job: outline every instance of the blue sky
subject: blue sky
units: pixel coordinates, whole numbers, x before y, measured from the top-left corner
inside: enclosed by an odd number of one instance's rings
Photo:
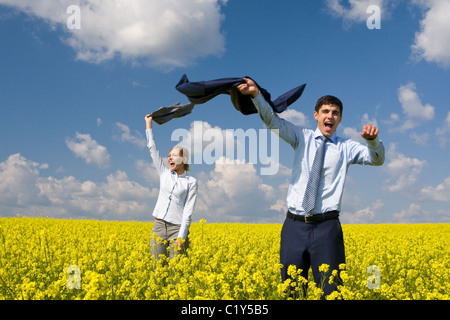
[[[187,98],[175,90],[175,85],[184,73],[193,81],[232,77],[250,76],[275,97],[300,84],[308,83],[302,97],[282,116],[300,125],[315,128],[313,109],[318,97],[327,94],[337,95],[344,103],[343,119],[338,130],[339,135],[357,139],[364,123],[377,124],[387,152],[384,167],[350,166],[341,215],[342,223],[417,223],[450,221],[450,172],[448,168],[450,123],[449,93],[450,73],[450,1],[323,0],[319,1],[237,1],[130,1],[124,6],[121,1],[75,0],[44,1],[0,0],[0,134],[0,216],[40,216],[110,220],[135,220],[150,221],[158,190],[158,180],[145,144],[145,114],[176,102],[187,103]],[[211,222],[282,222],[286,208],[286,193],[294,152],[284,141],[279,141],[278,159],[279,169],[276,175],[261,175],[262,159],[250,164],[249,157],[208,164],[191,165],[191,174],[199,179],[199,196],[193,219]],[[163,155],[177,142],[170,139],[176,129],[192,130],[195,124],[219,135],[231,130],[259,130],[265,128],[257,115],[244,116],[235,110],[227,96],[219,96],[205,104],[196,106],[191,114],[160,126],[155,124],[155,140]],[[375,16],[366,10],[371,4],[380,7],[380,29],[369,29],[366,22]],[[66,24],[71,18],[80,19],[80,29],[70,29]],[[66,9],[72,5],[80,7],[79,16]]]

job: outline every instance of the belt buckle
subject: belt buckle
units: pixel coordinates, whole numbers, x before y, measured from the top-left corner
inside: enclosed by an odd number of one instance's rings
[[[314,222],[313,215],[305,215],[304,219],[305,223],[312,223]]]

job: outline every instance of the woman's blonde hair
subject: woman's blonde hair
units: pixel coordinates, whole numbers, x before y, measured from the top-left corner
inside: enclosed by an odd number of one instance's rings
[[[184,169],[186,172],[190,171],[188,162],[189,156],[189,152],[186,148],[182,147],[179,147],[180,156],[183,157]]]

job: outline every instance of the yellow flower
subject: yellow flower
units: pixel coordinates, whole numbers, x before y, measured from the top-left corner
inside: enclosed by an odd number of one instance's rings
[[[319,266],[319,272],[326,273],[328,272],[329,266],[330,265],[325,264],[321,264],[323,265]]]
[[[162,242],[152,231],[153,223],[143,222],[114,222],[89,220],[53,219],[41,216],[37,218],[28,218],[21,216],[0,219],[0,299],[53,299],[70,300],[93,299],[234,299],[242,300],[271,299],[321,299],[324,282],[316,284],[312,280],[311,269],[307,279],[301,276],[302,270],[288,265],[289,279],[282,283],[280,277],[279,251],[281,224],[206,223],[204,219],[191,224],[189,239],[191,245],[186,255],[178,255],[173,259],[156,260],[151,256],[150,239]],[[343,225],[346,254],[346,263],[339,266],[339,272],[322,263],[318,270],[324,275],[331,275],[327,281],[336,283],[338,275],[343,282],[327,299],[429,299],[450,300],[450,224],[428,224],[404,225]],[[79,267],[80,290],[68,285],[75,275],[65,272],[71,264]],[[367,273],[368,266],[377,266],[370,269],[373,273]],[[306,283],[308,288],[304,296],[303,291]],[[379,282],[380,290],[375,287]]]

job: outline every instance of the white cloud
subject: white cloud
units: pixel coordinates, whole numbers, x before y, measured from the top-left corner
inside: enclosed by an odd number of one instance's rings
[[[409,82],[408,84],[400,86],[398,90],[398,99],[402,106],[403,111],[405,118],[402,125],[393,130],[405,131],[417,127],[421,122],[433,119],[435,114],[435,109],[432,105],[428,104],[423,105],[422,101],[416,91],[417,89],[415,83]]]
[[[429,211],[423,209],[420,205],[415,203],[411,203],[408,209],[402,210],[401,212],[395,213],[393,214],[393,218],[394,222],[403,223],[416,223],[433,222],[433,218],[430,213]]]
[[[235,155],[240,156],[234,151],[242,145],[235,138],[234,132],[231,130],[223,129],[217,126],[213,126],[207,122],[201,121],[195,121],[191,123],[189,130],[183,129],[178,129],[173,132],[171,139],[180,145],[187,148],[190,152],[190,162],[200,164],[198,163],[214,164],[216,160],[224,156],[229,156],[230,160],[235,160]],[[242,155],[240,160],[244,160],[246,154]]]
[[[273,178],[287,177],[291,177],[292,172],[292,168],[290,168],[280,163],[277,164],[278,168],[278,172],[276,174],[272,175],[267,175],[268,177]],[[287,188],[286,189],[287,191]]]
[[[382,122],[392,128],[394,128],[396,124],[400,121],[400,115],[399,115],[395,113],[391,113],[390,116],[390,118],[386,120],[382,120]]]
[[[19,154],[13,154],[5,161],[0,163],[0,215],[12,216],[18,213],[28,216],[37,216],[42,213],[49,216],[62,218],[77,217],[126,220],[134,219],[145,220],[150,219],[152,208],[148,203],[155,200],[158,194],[158,188],[149,189],[136,182],[130,180],[125,172],[119,171],[107,176],[106,182],[98,183],[88,180],[82,182],[71,176],[58,179],[50,176],[46,177],[41,176],[41,170],[46,169],[48,165],[34,162],[25,158]]]
[[[373,118],[371,119],[368,114],[369,113],[365,113],[362,117],[361,122],[361,127],[360,131],[353,127],[343,127],[343,136],[345,136],[355,141],[365,144],[365,139],[361,136],[361,132],[364,125],[372,124],[373,126],[378,127],[377,119]]]
[[[223,54],[225,40],[220,28],[224,17],[219,7],[226,4],[226,0],[185,0],[159,1],[137,0],[133,1],[113,0],[104,1],[100,0],[32,0],[0,0],[0,3],[17,9],[31,16],[37,17],[42,19],[54,28],[58,27],[65,32],[63,41],[76,51],[77,59],[94,63],[98,63],[118,56],[124,60],[136,62],[142,58],[152,65],[175,66],[186,66],[199,58],[213,55],[218,56]],[[72,5],[77,5],[80,9],[81,29],[67,29],[67,20],[72,16],[65,11]]]
[[[380,212],[384,207],[384,203],[379,199],[378,199],[369,206],[363,209],[357,210],[355,213],[345,212],[342,215],[342,222],[344,223],[351,224],[372,223]]]
[[[412,58],[417,61],[423,59],[428,62],[435,63],[445,68],[450,68],[450,2],[447,0],[412,0],[412,4],[418,6],[425,11],[424,17],[420,22],[420,31],[416,31],[414,42],[411,46],[412,50]],[[349,27],[352,23],[367,21],[370,15],[367,12],[367,8],[372,5],[376,5],[380,8],[381,20],[389,18],[392,10],[400,1],[374,0],[327,0],[327,5],[330,15],[343,19],[344,27]]]
[[[120,170],[107,176],[107,182],[103,186],[103,193],[107,198],[117,200],[118,202],[127,201],[138,201],[146,198],[149,194],[148,189],[135,182],[129,180],[126,172]]]
[[[203,121],[193,121],[189,129],[181,128],[175,129],[171,135],[171,140],[177,145],[182,146],[188,149],[190,154],[189,162],[192,164],[201,164],[214,165],[221,162],[238,160],[242,163],[249,162],[253,164],[260,164],[266,166],[274,167],[284,169],[279,162],[278,155],[278,144],[273,142],[278,142],[279,137],[264,129],[258,129],[250,128],[246,130],[241,128],[233,129],[223,129],[218,126],[213,126],[207,122]],[[271,149],[270,158],[267,150],[266,145],[270,145]],[[278,175],[278,170],[275,171],[274,175]]]
[[[307,117],[306,117],[304,113],[297,111],[293,109],[286,109],[285,111],[279,114],[279,117],[289,121],[296,125],[303,127],[309,127],[309,121]]]
[[[343,135],[355,141],[362,143],[364,143],[364,138],[362,138],[361,133],[354,128],[350,127],[344,127],[343,130]]]
[[[131,143],[140,148],[145,148],[146,146],[146,140],[140,132],[136,131],[135,130],[134,136],[131,132],[130,128],[126,125],[119,122],[118,121],[115,125],[117,129],[121,132],[119,137],[115,136],[116,139],[120,141],[127,142]]]
[[[76,131],[76,135],[74,139],[66,138],[66,144],[69,149],[75,154],[77,158],[81,158],[85,160],[87,164],[92,164],[97,166],[100,168],[105,168],[109,167],[110,163],[110,156],[105,146],[100,145],[88,134],[81,134]]]
[[[419,134],[414,132],[410,134],[410,137],[415,144],[420,145],[427,145],[430,138],[430,134],[428,133]]]
[[[370,118],[368,114],[369,113],[364,113],[361,120],[361,124],[362,126],[370,124],[376,127],[378,127],[378,123],[376,119],[377,118]]]
[[[7,160],[0,163],[0,204],[5,205],[14,205],[18,207],[23,207],[29,204],[40,204],[45,202],[45,200],[39,197],[40,190],[36,184],[35,180],[39,173],[39,169],[44,169],[49,166],[46,164],[41,164],[28,160],[19,154],[14,154],[9,156]]]
[[[87,218],[117,220],[150,220],[153,207],[159,192],[159,177],[151,162],[140,160],[135,162],[135,167],[150,185],[146,186],[131,180],[124,171],[117,171],[107,175],[105,181],[96,182],[89,180],[81,181],[71,175],[60,178],[42,175],[42,171],[48,168],[48,164],[41,164],[27,159],[19,154],[14,154],[0,164],[0,215],[13,216],[18,213],[28,216],[38,216],[42,214],[58,218]],[[280,189],[265,183],[253,164],[222,158],[216,161],[213,170],[199,173],[197,177],[199,181],[199,195],[193,218],[197,220],[204,218],[211,222],[215,221],[258,222],[282,222],[285,212],[285,198],[287,185]],[[285,178],[287,169],[279,173],[279,178]]]
[[[429,186],[426,187],[421,190],[421,195],[424,199],[445,202],[450,202],[450,177],[447,177],[443,182],[435,187]]]
[[[449,111],[444,121],[444,123],[442,126],[442,127],[436,129],[436,135],[438,136],[441,147],[445,147],[446,144],[449,138],[448,137],[450,133],[450,111]]]
[[[346,1],[336,0],[327,0],[327,6],[330,12],[330,14],[339,18],[342,18],[346,27],[355,22],[362,22],[367,20],[371,16],[367,12],[368,7],[375,5],[379,7],[381,12],[381,18],[385,18],[387,15],[387,0],[350,0]],[[340,2],[348,3],[348,5],[344,5]]]
[[[134,182],[129,180],[127,174],[121,171],[117,171],[116,173],[108,175],[105,183],[97,183],[90,181],[81,182],[71,176],[58,179],[52,177],[42,178],[37,178],[36,183],[41,190],[41,196],[49,199],[50,203],[47,207],[39,209],[49,212],[54,212],[60,210],[59,215],[63,214],[65,218],[72,216],[85,216],[89,218],[108,219],[150,219],[151,209],[147,201],[158,194]],[[33,206],[30,206],[29,210],[33,211]]]
[[[151,163],[142,160],[135,163],[135,168],[148,175],[145,179],[151,184],[147,187],[131,180],[125,172],[117,171],[106,176],[104,181],[95,182],[90,180],[81,181],[72,176],[57,178],[42,174],[49,168],[46,163],[41,164],[25,158],[19,154],[13,154],[0,164],[0,216],[14,216],[18,213],[27,216],[38,216],[42,213],[54,218],[88,218],[114,220],[151,220],[151,213],[159,191],[159,179]],[[263,222],[282,223],[286,210],[285,198],[289,184],[287,180],[277,187],[265,183],[253,164],[246,163],[237,160],[219,159],[215,164],[214,169],[209,172],[200,172],[197,176],[199,183],[199,195],[194,214],[194,221],[204,218],[211,222],[240,222],[259,223]],[[406,157],[395,150],[395,146],[391,146],[389,156],[393,156],[392,164],[389,164],[389,171],[396,180],[390,187],[393,191],[405,191],[408,183],[414,184],[424,162]],[[353,203],[344,206],[354,208],[342,214],[342,222],[347,223],[370,223],[377,222],[380,211],[387,206],[379,199],[369,205],[364,205],[359,197],[347,194],[348,199],[343,201]],[[406,209],[394,214],[393,222],[425,222],[450,221],[450,211],[442,209],[431,211],[422,209],[423,205],[416,202]],[[419,191],[417,200],[449,202],[450,176],[439,185],[426,187]]]
[[[421,23],[421,30],[415,34],[415,43],[412,45],[413,55],[416,59],[424,59],[428,62],[434,62],[446,68],[450,67],[450,1],[446,0],[433,0],[429,1],[413,1],[418,5],[427,10]]]
[[[213,165],[220,159],[224,159],[244,161],[256,164],[261,164],[261,174],[266,175],[277,175],[279,168],[279,137],[267,129],[260,129],[250,128],[246,130],[241,128],[233,129],[223,129],[217,126],[212,126],[208,122],[200,121],[195,121],[191,123],[189,130],[182,128],[174,130],[171,136],[171,140],[180,145],[187,148],[190,152],[190,163],[197,164],[204,164]]]
[[[152,161],[149,153],[148,157],[150,161],[140,160],[135,161],[135,168],[140,172],[140,176],[147,182],[152,186],[156,186],[155,187],[159,186],[159,175]]]
[[[204,218],[208,221],[215,221],[219,222],[228,221],[242,222],[283,221],[279,218],[284,214],[274,211],[271,207],[275,205],[279,199],[285,199],[285,195],[281,195],[279,191],[271,186],[263,183],[262,179],[257,173],[256,169],[253,164],[247,163],[237,160],[231,160],[223,157],[217,160],[215,164],[214,170],[208,173],[203,172],[198,175],[199,183],[199,194],[197,202],[195,216]]]
[[[438,209],[435,214],[435,220],[438,221],[445,223],[450,223],[450,210],[448,209]]]
[[[424,166],[427,164],[427,160],[420,160],[416,158],[410,158],[397,151],[397,145],[393,143],[390,145],[387,156],[390,161],[386,164],[384,169],[388,172],[391,177],[387,182],[391,184],[386,187],[390,192],[400,192],[408,194],[412,196],[415,195],[416,189],[415,183]],[[391,179],[395,180],[393,183]]]

